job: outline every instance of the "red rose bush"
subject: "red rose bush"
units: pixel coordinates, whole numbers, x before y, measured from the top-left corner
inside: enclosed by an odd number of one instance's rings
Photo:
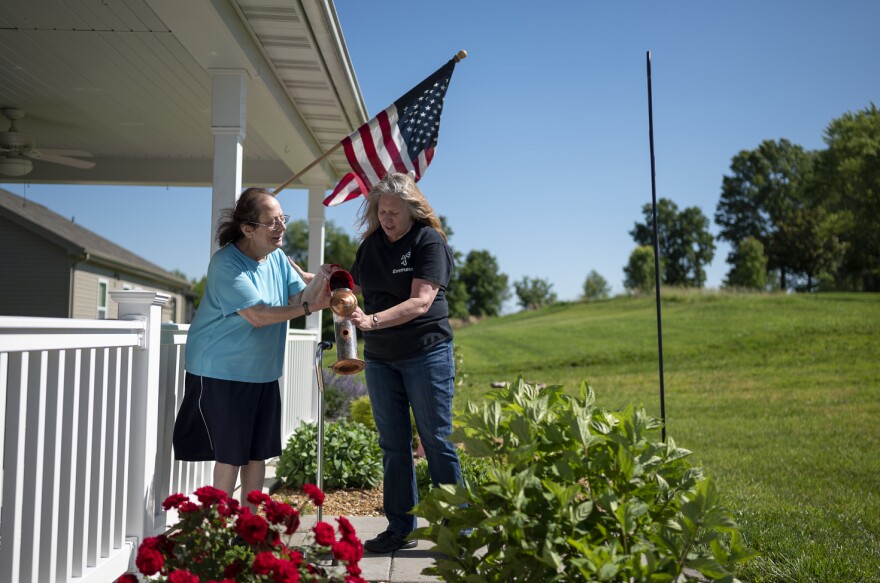
[[[312,543],[294,546],[290,543],[300,524],[300,510],[256,490],[247,494],[247,501],[259,509],[256,515],[217,488],[206,486],[195,491],[196,503],[184,494],[173,494],[163,502],[164,510],[177,509],[180,520],[168,533],[146,538],[139,547],[135,564],[147,581],[170,583],[278,583],[319,582],[364,583],[358,563],[363,556],[363,547],[348,519],[339,516],[337,529],[327,522],[317,522],[307,539]],[[306,484],[302,489],[316,506],[322,506],[324,499],[323,491],[311,484]],[[135,577],[128,573],[117,580],[123,582],[131,581]]]

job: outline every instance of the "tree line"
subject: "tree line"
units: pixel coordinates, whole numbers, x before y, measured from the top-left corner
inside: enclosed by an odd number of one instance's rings
[[[880,231],[877,227],[880,216],[880,113],[873,103],[865,109],[833,119],[824,132],[825,150],[810,151],[785,139],[763,141],[756,149],[740,151],[732,160],[729,175],[724,176],[714,219],[720,230],[718,238],[730,243],[732,250],[726,259],[730,267],[723,285],[731,287],[801,291],[833,290],[850,291],[880,291]],[[702,288],[706,280],[705,269],[714,256],[715,240],[708,230],[709,221],[696,206],[680,210],[671,200],[660,198],[657,207],[658,243],[662,284]],[[626,289],[642,291],[654,288],[653,215],[650,204],[643,208],[645,219],[630,232],[638,246],[632,253],[624,270]]]

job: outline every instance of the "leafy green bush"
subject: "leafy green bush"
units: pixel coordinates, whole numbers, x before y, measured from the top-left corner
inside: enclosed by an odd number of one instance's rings
[[[341,391],[337,387],[331,386],[325,386],[323,394],[324,413],[325,419],[329,420],[336,419],[344,415],[342,415],[345,398]]]
[[[371,430],[375,432],[376,427],[372,412],[369,396],[366,395],[353,400],[350,405],[349,419],[353,422],[359,423]]]
[[[715,489],[699,468],[692,467],[685,458],[691,453],[675,446],[671,437],[666,444],[648,439],[662,423],[632,406],[621,412],[607,412],[596,407],[593,390],[583,383],[576,398],[564,393],[560,386],[538,389],[519,378],[509,387],[491,393],[481,406],[470,403],[451,439],[463,443],[472,456],[492,459],[498,466],[487,470],[483,482],[434,487],[415,509],[430,525],[416,530],[416,537],[433,541],[436,550],[446,555],[424,572],[450,580],[485,581],[672,581],[688,567],[711,579],[732,581],[733,565],[750,559],[755,553],[744,545],[731,513],[721,506]],[[461,530],[472,528],[470,536],[459,536]]]
[[[325,489],[334,489],[352,487],[375,488],[382,479],[382,453],[377,441],[375,433],[359,423],[342,420],[325,425],[324,440],[324,449],[323,484]],[[315,483],[317,472],[317,424],[303,423],[290,437],[279,459],[275,474],[289,486],[298,487],[308,483]]]
[[[477,486],[486,482],[489,470],[495,467],[495,464],[491,458],[470,456],[465,449],[458,448],[457,451],[462,471],[463,479],[472,485]],[[419,500],[424,500],[429,492],[433,487],[431,478],[426,458],[422,458],[417,461],[415,466]]]
[[[338,375],[326,369],[322,369],[324,389],[325,419],[338,419],[349,415],[351,402],[356,399],[367,395],[367,388],[356,375]]]

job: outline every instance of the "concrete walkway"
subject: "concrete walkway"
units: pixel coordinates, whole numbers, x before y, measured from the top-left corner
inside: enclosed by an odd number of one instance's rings
[[[422,569],[432,565],[437,554],[428,550],[433,546],[431,542],[420,540],[415,548],[397,551],[391,554],[378,555],[365,551],[363,559],[359,562],[363,578],[371,582],[410,582],[414,583],[437,582],[442,580],[432,576],[422,575]],[[386,529],[388,521],[383,517],[368,517],[348,516],[361,542],[370,539]],[[305,537],[316,522],[316,515],[303,515],[301,521],[301,525],[293,541],[295,545],[302,541],[297,536]],[[325,514],[321,517],[323,521],[337,528],[336,517]],[[423,519],[419,519],[419,527],[428,525]]]

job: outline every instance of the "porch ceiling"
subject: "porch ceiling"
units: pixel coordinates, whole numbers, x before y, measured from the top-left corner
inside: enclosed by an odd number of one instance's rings
[[[212,180],[213,136],[211,129],[211,69],[242,69],[249,73],[243,179],[246,184],[278,185],[367,120],[366,111],[331,0],[5,0],[0,3],[0,107],[24,109],[26,116],[16,123],[18,131],[33,136],[37,149],[73,149],[91,151],[96,167],[85,170],[34,159],[32,172],[17,179],[0,176],[0,180],[39,183],[210,185]],[[344,159],[339,152],[306,175],[299,185],[328,188],[343,174]],[[0,131],[8,130],[8,121],[0,115]]]

